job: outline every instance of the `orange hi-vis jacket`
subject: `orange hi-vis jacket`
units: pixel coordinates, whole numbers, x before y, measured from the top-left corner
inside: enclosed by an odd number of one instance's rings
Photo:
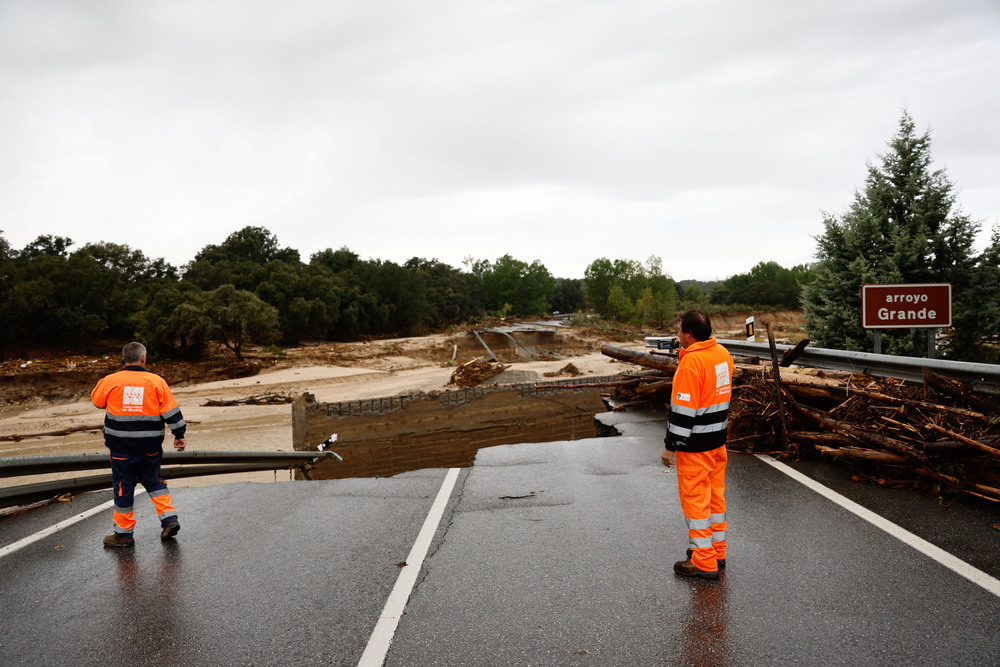
[[[670,451],[689,452],[704,452],[725,445],[727,436],[728,418],[732,387],[733,363],[730,353],[712,337],[705,341],[698,341],[679,351],[679,364],[673,379],[671,404],[665,445]]]
[[[164,436],[164,424],[169,427],[175,438],[184,438],[186,425],[178,405],[164,379],[140,366],[131,365],[102,379],[92,391],[91,400],[96,407],[105,409],[104,433],[106,446],[113,451],[125,453],[153,453],[161,449]]]

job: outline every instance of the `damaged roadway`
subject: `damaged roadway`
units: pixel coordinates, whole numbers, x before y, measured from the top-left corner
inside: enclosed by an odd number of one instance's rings
[[[686,548],[686,529],[679,509],[674,474],[658,464],[664,423],[655,415],[613,413],[601,417],[615,422],[622,436],[578,441],[492,447],[480,451],[473,467],[461,471],[385,659],[385,665],[667,664],[798,665],[824,660],[853,664],[903,663],[976,665],[1000,663],[1000,640],[991,621],[1000,611],[1000,598],[749,455],[732,454],[728,479],[730,562],[718,582],[681,580],[670,569]],[[160,543],[150,502],[137,499],[137,546],[132,550],[103,550],[99,541],[110,527],[110,509],[0,558],[0,582],[5,609],[0,634],[0,652],[10,664],[357,664],[398,575],[403,564],[447,473],[435,468],[386,478],[268,484],[229,484],[178,490],[182,529],[175,540]],[[897,514],[963,559],[973,555],[986,574],[998,577],[996,538],[980,508],[950,512],[928,503],[895,510],[891,490],[866,488],[858,500]],[[0,547],[110,497],[99,492],[73,503],[3,520]]]

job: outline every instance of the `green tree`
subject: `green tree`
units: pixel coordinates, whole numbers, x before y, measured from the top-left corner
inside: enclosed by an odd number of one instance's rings
[[[184,275],[187,280],[204,290],[211,290],[225,284],[232,284],[238,289],[254,291],[266,277],[266,267],[270,262],[281,261],[294,265],[300,263],[299,251],[289,248],[280,248],[277,237],[266,228],[249,226],[231,234],[220,245],[209,245],[203,248],[187,266]]]
[[[613,319],[624,321],[630,320],[633,316],[636,310],[635,305],[628,297],[620,282],[615,282],[611,288],[607,300],[607,316]]]
[[[0,314],[8,341],[18,340],[36,343],[61,343],[85,348],[98,336],[123,338],[132,335],[129,319],[145,281],[150,280],[149,261],[140,253],[113,244],[93,244],[71,253],[72,239],[42,235],[18,253],[8,252],[3,264],[4,297],[0,305]]]
[[[339,309],[339,295],[335,290],[333,277],[301,262],[277,259],[264,264],[261,280],[254,291],[258,297],[278,310],[283,344],[294,345],[304,339],[322,339],[326,337]]]
[[[904,111],[888,151],[876,165],[869,164],[865,186],[840,218],[827,214],[824,220],[825,231],[818,239],[816,279],[804,288],[803,304],[810,336],[821,346],[852,350],[872,350],[873,334],[861,328],[860,299],[861,284],[947,282],[953,285],[955,312],[976,307],[987,299],[994,299],[971,284],[977,261],[972,248],[979,225],[957,209],[954,187],[943,170],[931,171],[930,133],[917,136],[912,118]],[[926,331],[895,329],[883,332],[883,350],[892,354],[919,356],[926,350]],[[970,322],[966,331],[947,352],[952,356],[965,357],[975,354],[970,342],[982,338],[980,325]]]
[[[193,327],[201,329],[206,337],[219,342],[232,351],[239,360],[243,360],[242,351],[245,344],[252,343],[272,343],[279,335],[277,309],[264,302],[251,292],[244,290],[237,290],[233,285],[223,285],[205,295],[200,308],[201,316]],[[183,304],[181,317],[190,312],[190,304]]]
[[[594,261],[586,268],[585,275],[587,300],[600,316],[616,319],[630,319],[634,316],[656,326],[662,326],[665,321],[674,317],[678,300],[674,281],[663,273],[661,259],[650,255],[645,264],[632,260],[617,259],[613,261],[603,258]]]
[[[695,284],[691,284],[684,289],[683,296],[683,302],[696,306],[702,302],[705,295],[701,287]]]
[[[149,349],[160,354],[178,354],[184,356],[199,356],[205,339],[197,323],[201,313],[200,306],[204,298],[204,292],[186,280],[149,284],[137,308],[130,316],[130,323],[135,332],[135,338],[144,342]]]
[[[470,273],[465,272],[435,260],[428,260],[421,258],[411,258],[405,265],[406,269],[415,273],[425,283],[431,326],[438,327],[471,319],[482,315],[484,291],[481,279]]]
[[[556,280],[556,286],[552,296],[551,307],[553,312],[566,313],[573,313],[583,311],[586,307],[586,296],[582,280],[578,279],[567,279],[563,278]]]
[[[675,282],[660,271],[648,275],[648,290],[652,297],[651,301],[647,298],[643,299],[644,306],[643,311],[645,323],[661,329],[676,316],[679,303]]]
[[[8,306],[15,278],[15,253],[4,236],[0,229],[0,321],[5,322],[0,328],[0,361],[6,361],[6,346],[15,341],[15,332],[11,324],[10,318],[12,314]]]
[[[814,274],[810,268],[802,265],[787,269],[772,261],[758,263],[748,273],[734,275],[717,284],[711,294],[710,299],[713,304],[735,304],[796,310],[801,307],[800,300],[803,286],[812,281]]]
[[[608,312],[608,299],[611,288],[616,279],[615,264],[606,258],[599,258],[590,263],[585,271],[585,292],[587,301],[598,314],[606,317]]]
[[[944,341],[945,353],[951,356],[960,356],[987,363],[1000,363],[1000,297],[1000,243],[1000,224],[992,229],[991,243],[979,257],[971,279],[960,294],[953,295],[956,302],[964,305],[960,308],[953,309],[953,335]]]
[[[509,254],[501,257],[492,263],[485,260],[471,261],[471,272],[482,280],[484,295],[484,306],[490,312],[505,312],[509,309],[513,314],[525,316],[548,312],[550,301],[555,289],[555,280],[544,266],[537,260],[530,264],[513,258]]]

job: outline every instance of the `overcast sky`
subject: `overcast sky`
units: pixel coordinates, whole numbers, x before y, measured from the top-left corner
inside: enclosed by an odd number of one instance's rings
[[[100,241],[123,243],[179,266],[247,224],[266,227],[307,261],[313,252],[345,246],[365,258],[402,262],[416,255],[460,267],[465,258],[539,260],[557,277],[579,278],[596,258],[641,260],[655,254],[675,279],[719,280],[771,259],[787,267],[812,261],[824,211],[841,215],[896,131],[904,107],[921,133],[930,129],[934,162],[956,183],[963,212],[984,223],[977,250],[1000,219],[1000,0],[842,0],[812,3],[799,0],[281,0],[0,0],[0,230],[15,249],[43,234],[71,237],[77,246]]]

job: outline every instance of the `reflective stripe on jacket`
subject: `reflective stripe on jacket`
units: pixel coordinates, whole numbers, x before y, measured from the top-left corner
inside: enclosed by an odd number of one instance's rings
[[[126,366],[123,370],[103,378],[92,391],[91,400],[96,407],[105,409],[104,432],[106,445],[114,451],[129,452],[152,452],[161,449],[164,436],[164,424],[170,428],[175,438],[184,438],[186,423],[167,383],[159,376],[139,366]]]
[[[674,451],[703,452],[725,445],[727,435],[728,415],[732,389],[733,361],[729,352],[712,337],[706,341],[699,341],[680,351],[678,368],[674,375],[667,435],[665,439],[666,448]]]

